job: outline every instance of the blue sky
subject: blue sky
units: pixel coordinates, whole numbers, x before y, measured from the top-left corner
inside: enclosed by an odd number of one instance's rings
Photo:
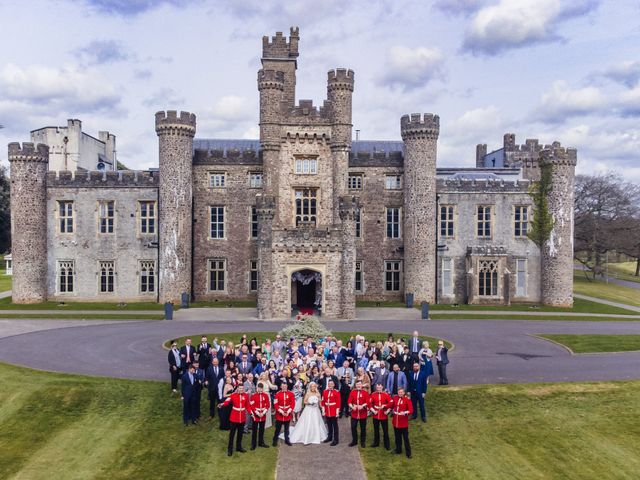
[[[154,130],[154,112],[168,108],[192,111],[198,115],[198,137],[257,138],[258,98],[256,83],[262,37],[298,24],[301,35],[297,98],[321,104],[326,94],[326,71],[336,67],[350,67],[357,73],[354,100],[354,128],[361,130],[361,139],[399,139],[399,116],[410,112],[434,112],[442,117],[438,161],[440,166],[473,166],[476,143],[487,143],[490,150],[501,147],[503,133],[514,132],[518,144],[535,137],[548,144],[555,140],[578,149],[579,173],[616,170],[630,180],[640,182],[640,3],[636,0],[496,0],[372,1],[350,0],[279,1],[187,0],[0,0],[0,42],[0,125],[0,143],[29,140],[29,131],[47,125],[66,125],[66,118],[81,118],[85,132],[96,135],[99,129],[116,133],[119,159],[132,169],[157,166],[157,141]],[[0,148],[0,163],[6,163],[6,147]]]

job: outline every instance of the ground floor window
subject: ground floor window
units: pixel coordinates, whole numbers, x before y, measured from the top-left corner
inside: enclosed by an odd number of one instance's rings
[[[362,262],[360,261],[356,261],[355,264],[355,291],[358,292],[363,292],[363,275]]]
[[[59,293],[74,293],[74,261],[58,261],[58,289]]]
[[[100,277],[99,286],[99,293],[113,293],[114,291],[115,261],[100,261],[99,264],[99,273]]]
[[[442,295],[453,295],[453,262],[451,258],[442,258]]]
[[[478,277],[479,283],[479,290],[478,292],[479,296],[498,296],[498,260],[481,260],[479,263],[479,273]]]
[[[226,260],[221,259],[210,259],[209,262],[209,290],[212,291],[221,292],[225,290]]]
[[[153,293],[156,291],[155,272],[155,261],[150,261],[146,260],[144,261],[140,261],[140,293]]]
[[[391,261],[385,261],[385,291],[400,291],[400,283],[402,267],[402,262],[397,260]]]
[[[527,263],[526,259],[516,259],[516,296],[527,296],[526,275],[526,269]]]
[[[252,291],[257,291],[258,289],[258,260],[250,260],[250,281],[249,290]]]

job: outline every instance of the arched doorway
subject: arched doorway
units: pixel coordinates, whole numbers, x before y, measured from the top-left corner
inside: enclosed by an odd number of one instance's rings
[[[299,313],[308,315],[319,314],[322,307],[322,273],[309,269],[302,269],[291,273],[291,302],[294,314]]]

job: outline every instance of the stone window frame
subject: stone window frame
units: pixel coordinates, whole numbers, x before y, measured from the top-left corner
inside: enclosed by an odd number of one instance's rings
[[[515,290],[514,297],[518,297],[523,298],[528,296],[528,282],[529,278],[528,263],[528,259],[524,257],[515,258]],[[522,287],[522,293],[520,293],[519,288],[519,277],[518,275],[520,271],[519,266],[520,262],[524,262],[523,278],[524,284]]]
[[[482,257],[477,259],[476,267],[477,269],[477,296],[480,298],[491,298],[496,299],[501,298],[501,280],[500,267],[501,263],[499,258],[487,257]],[[495,270],[489,273],[495,274],[495,283],[492,277],[490,283],[491,292],[489,295],[481,293],[481,280],[483,276],[482,266],[485,262],[487,264],[491,263],[495,264]],[[486,290],[486,280],[485,283],[485,288],[482,290]],[[495,294],[494,291],[494,285],[495,287]]]
[[[398,206],[385,206],[385,218],[384,240],[398,240],[403,238],[402,231],[403,214],[402,207]],[[397,223],[397,236],[389,236],[389,210],[398,210],[398,215],[397,222],[392,221],[392,234],[393,232],[393,224]]]
[[[99,295],[114,295],[116,292],[116,264],[115,260],[98,260],[97,283],[97,291]]]
[[[255,171],[250,171],[248,174],[248,182],[249,188],[258,189],[263,187],[264,176],[263,172]]]
[[[75,286],[76,282],[75,279],[76,275],[75,260],[57,260],[56,264],[57,268],[56,273],[56,295],[75,295]],[[71,271],[71,276],[67,274],[63,276],[63,271],[67,272],[70,267]],[[71,288],[69,291],[69,278],[71,281]],[[64,292],[62,287],[63,283],[63,277],[65,287]]]
[[[56,221],[56,234],[64,236],[69,236],[75,234],[76,227],[75,217],[76,209],[74,200],[61,199],[56,201],[55,217]],[[63,204],[69,207],[64,209],[64,215],[62,215],[62,206]]]
[[[403,186],[403,176],[400,172],[395,174],[385,174],[384,179],[384,189],[393,191],[402,190]],[[392,181],[391,179],[395,179]]]
[[[158,224],[158,209],[157,200],[139,199],[137,202],[137,230],[139,236],[146,236],[157,235],[159,225]],[[151,204],[153,208],[153,214],[145,217],[142,216],[142,208],[143,204]],[[147,224],[146,231],[143,231],[143,221],[146,220]],[[149,227],[149,224],[153,226],[151,230]],[[153,220],[151,224],[148,221]]]
[[[320,188],[313,186],[295,186],[292,188],[293,200],[293,215],[294,225],[297,227],[299,223],[297,218],[300,217],[300,222],[313,222],[318,225],[320,193]],[[301,213],[298,215],[298,204],[297,191],[302,191]],[[306,216],[304,213],[304,200],[309,199],[309,212]],[[306,189],[310,192],[308,197],[303,196]],[[304,220],[304,217],[308,217],[310,220]],[[315,191],[315,196],[310,195]],[[316,200],[314,205],[312,200]],[[311,213],[314,209],[316,213]]]
[[[293,168],[294,174],[299,175],[317,175],[319,172],[319,160],[318,155],[294,155]],[[307,171],[305,171],[305,162],[308,162],[308,167]]]
[[[355,293],[361,294],[365,292],[364,273],[363,264],[365,263],[361,260],[356,260],[355,263],[354,289]],[[358,283],[360,284],[360,288],[358,290]]]
[[[227,184],[227,173],[224,171],[208,171],[208,184],[210,189],[222,189],[226,188]]]
[[[521,240],[522,239],[528,239],[527,233],[529,229],[531,222],[531,206],[526,204],[517,204],[513,206],[512,210],[513,220],[513,238]],[[524,221],[522,219],[522,214],[520,214],[520,220],[517,219],[518,211],[519,207],[525,209],[525,213],[526,217]],[[522,231],[522,225],[520,225],[520,234],[518,234],[518,223],[525,224],[524,234]]]
[[[361,239],[364,237],[363,234],[363,208],[359,206],[356,210],[354,219],[355,227],[355,238],[357,239]]]
[[[257,206],[253,205],[249,208],[250,223],[249,221],[250,229],[249,236],[250,240],[254,240],[258,239],[259,233],[259,227],[257,210]]]
[[[208,240],[227,240],[226,217],[226,205],[209,205],[209,221]],[[212,236],[214,226],[213,215],[213,209],[222,209],[222,219],[221,223],[217,218],[215,224],[219,225],[216,229],[218,235],[221,229],[222,235],[220,236]]]
[[[384,260],[383,269],[383,283],[385,292],[401,292],[403,288],[403,260],[395,259]],[[399,276],[398,277],[397,283],[399,288],[388,289],[387,278],[389,273]],[[396,282],[395,278],[391,277],[392,287],[394,287]],[[390,264],[398,264],[398,266],[391,269],[388,268]]]
[[[441,295],[444,297],[455,297],[455,292],[454,284],[455,275],[454,258],[450,257],[442,257],[441,266]],[[450,272],[450,291],[445,291],[445,278],[446,272]],[[444,265],[449,262],[449,269]]]
[[[207,291],[211,293],[226,293],[227,291],[228,280],[227,269],[227,262],[226,258],[209,258],[207,261]],[[212,272],[218,272],[215,280],[216,284],[222,282],[222,288],[213,289],[212,287],[213,281]],[[214,262],[216,262],[215,268],[212,267]],[[219,267],[221,263],[222,268]]]
[[[138,290],[140,295],[153,295],[157,293],[157,269],[155,260],[143,260],[138,260]],[[146,290],[143,286],[145,277],[146,279]],[[148,273],[151,268],[152,274]],[[142,272],[147,272],[146,274]]]
[[[475,237],[479,239],[492,239],[494,230],[495,205],[489,204],[477,204],[475,208],[475,212],[474,216],[475,220]],[[485,234],[479,235],[480,223],[482,221],[484,226],[483,230]],[[479,213],[479,209],[483,208],[483,220],[480,221]],[[486,220],[486,209],[489,209],[489,220]],[[490,234],[486,235],[486,229],[487,223],[489,228],[489,233]]]
[[[116,231],[116,200],[97,200],[97,209],[98,223],[97,227],[99,235],[114,235]],[[107,212],[107,216],[103,216],[103,207],[107,206],[112,203],[112,215],[108,217],[108,209]],[[103,231],[103,221],[106,221],[106,230],[109,230],[109,220],[111,221],[110,225],[111,231]]]
[[[257,292],[259,284],[258,285],[259,279],[259,259],[249,259],[249,282],[248,289],[250,293]],[[255,283],[255,289],[253,287]]]
[[[457,235],[457,204],[439,204],[438,218],[439,238],[451,239],[454,240]],[[443,209],[451,209],[451,212],[447,212],[446,216],[451,218],[443,219],[442,212],[443,214]],[[443,234],[443,221],[445,224],[445,230],[446,234]],[[448,233],[450,227],[452,233],[450,236]]]
[[[348,190],[364,190],[364,173],[348,173]]]

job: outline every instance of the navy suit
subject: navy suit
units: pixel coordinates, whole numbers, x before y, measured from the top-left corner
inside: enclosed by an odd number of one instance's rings
[[[447,347],[440,348],[436,352],[436,360],[439,355],[440,359],[441,360],[437,360],[437,364],[439,373],[439,385],[448,385],[448,380],[446,372],[446,367],[449,362],[448,357],[448,351]]]
[[[220,403],[224,400],[219,397],[218,386],[220,381],[225,377],[224,368],[218,364],[216,375],[216,368],[212,363],[207,369],[205,373],[205,378],[207,382],[208,392],[208,396],[210,403],[209,413],[211,418],[215,418],[216,403]]]
[[[194,374],[195,379],[194,400],[194,406],[196,419],[200,418],[201,414],[201,393],[204,385],[205,379],[205,370],[198,368]]]
[[[171,386],[172,390],[177,390],[177,383],[182,371],[183,363],[178,350],[178,360],[177,362],[173,350],[169,350],[168,357],[169,369],[171,376]]]
[[[417,408],[419,407],[422,420],[424,421],[426,418],[425,402],[423,394],[426,394],[428,386],[427,381],[428,377],[426,369],[422,368],[417,373],[417,380],[416,377],[416,372],[412,371],[408,376],[409,390],[413,407],[413,418],[417,418]]]
[[[181,392],[183,400],[183,421],[186,426],[190,422],[195,423],[197,419],[195,410],[196,386],[197,379],[195,373],[192,376],[192,380],[190,380],[188,371],[182,375],[182,390]]]

